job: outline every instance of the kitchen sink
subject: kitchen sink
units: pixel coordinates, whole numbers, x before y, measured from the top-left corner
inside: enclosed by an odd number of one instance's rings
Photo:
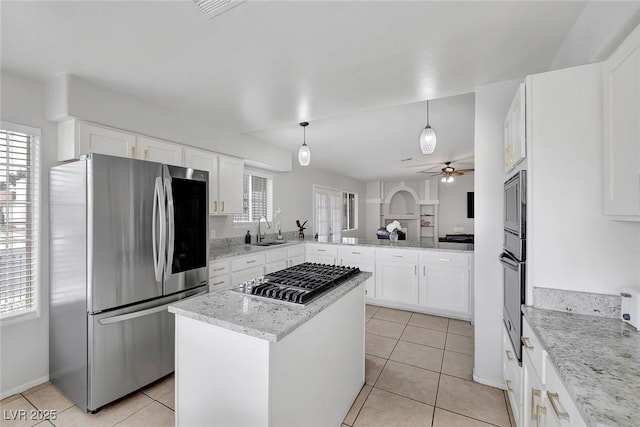
[[[287,243],[286,241],[273,241],[269,242],[254,243],[251,245],[260,246],[270,246],[279,245]]]

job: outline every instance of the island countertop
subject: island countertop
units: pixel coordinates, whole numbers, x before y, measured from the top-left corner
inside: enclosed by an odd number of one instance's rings
[[[617,319],[547,310],[523,306],[523,313],[544,348],[588,426],[640,426],[640,421],[640,340],[640,336],[634,328]]]
[[[274,342],[279,341],[312,318],[371,277],[372,273],[366,272],[361,273],[332,289],[305,306],[298,306],[277,301],[268,301],[237,292],[229,288],[217,290],[204,295],[177,302],[169,306],[168,310],[174,314],[187,317],[255,337]]]

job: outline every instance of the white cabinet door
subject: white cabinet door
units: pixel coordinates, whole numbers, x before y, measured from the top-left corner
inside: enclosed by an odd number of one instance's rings
[[[236,287],[245,282],[246,281],[254,279],[264,275],[266,268],[263,264],[262,266],[258,266],[248,269],[235,272],[231,273],[231,280],[232,286]]]
[[[370,261],[366,261],[358,258],[347,258],[340,258],[340,265],[345,266],[352,267],[356,267],[360,269],[360,271],[371,272],[373,276],[367,280],[365,284],[365,294],[367,298],[375,298],[375,262]]]
[[[637,27],[603,65],[604,141],[604,200],[605,214],[619,216],[631,216],[635,218],[615,218],[619,219],[640,220],[640,27]]]
[[[409,264],[387,261],[377,261],[376,270],[376,290],[375,294],[377,299],[387,300],[393,302],[417,305],[419,301],[419,292],[417,268],[417,264]]]
[[[526,138],[525,115],[525,86],[523,82],[519,87],[506,116],[504,126],[504,169],[506,174],[510,171],[521,161],[526,157]]]
[[[469,255],[453,253],[429,251],[420,254],[420,305],[445,314],[457,314],[466,317],[470,317],[470,294]]]
[[[217,184],[219,189],[218,197],[219,201],[219,214],[239,214],[243,212],[243,189],[244,161],[241,159],[223,156],[219,156],[218,165],[218,180]]]
[[[180,145],[160,140],[140,136],[137,138],[136,149],[136,157],[139,159],[162,163],[170,165],[180,166],[184,166],[183,153],[183,149]]]
[[[266,274],[285,269],[289,266],[289,260],[285,259],[281,260],[280,260],[272,262],[266,264]]]
[[[184,166],[207,171],[209,172],[209,215],[218,214],[218,156],[214,153],[188,148],[184,148]]]
[[[337,262],[337,248],[335,245],[323,244],[307,244],[305,250],[305,256],[306,262],[326,264],[335,265]]]
[[[305,262],[305,258],[304,255],[297,255],[290,258],[289,259],[289,263],[288,265],[289,267],[301,264]]]
[[[130,133],[82,122],[78,122],[79,153],[75,155],[76,158],[82,155],[90,153],[96,153],[124,157],[135,158],[136,143],[136,139],[135,135]]]
[[[531,361],[528,354],[523,354],[523,359],[522,363],[523,371],[523,404],[520,425],[526,427],[541,427],[547,425],[548,415],[548,410],[545,397],[545,391],[541,381],[539,375]]]
[[[522,426],[522,404],[523,382],[523,372],[522,368],[519,364],[509,336],[505,326],[502,327],[503,335],[503,375],[510,405],[517,426]]]

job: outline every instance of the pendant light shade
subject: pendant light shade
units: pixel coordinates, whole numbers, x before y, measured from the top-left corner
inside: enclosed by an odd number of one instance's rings
[[[309,148],[306,143],[306,127],[310,124],[307,122],[302,122],[298,124],[303,127],[303,145],[299,148],[298,157],[299,164],[302,166],[309,166],[311,158],[311,153]]]
[[[432,154],[435,150],[437,142],[436,134],[429,124],[429,103],[427,100],[427,124],[420,136],[420,148],[423,154]]]

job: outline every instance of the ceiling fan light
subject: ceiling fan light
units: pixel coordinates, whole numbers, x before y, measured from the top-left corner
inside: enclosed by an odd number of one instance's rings
[[[307,143],[303,143],[303,144],[300,148],[298,154],[298,160],[300,165],[303,166],[308,166],[310,163],[311,157],[311,153],[309,147],[305,144]]]
[[[447,181],[447,178],[444,176],[443,176],[440,181],[444,183],[448,182]]]
[[[446,181],[448,183],[450,183],[454,181],[454,177],[453,176],[449,176]]]
[[[432,154],[435,150],[437,142],[436,132],[428,124],[422,132],[420,136],[420,148],[423,154]]]

